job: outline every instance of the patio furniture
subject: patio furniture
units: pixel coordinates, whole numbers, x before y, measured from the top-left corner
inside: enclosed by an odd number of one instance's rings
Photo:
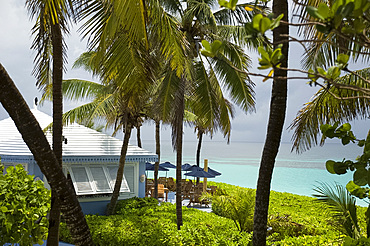
[[[167,180],[167,185],[166,187],[171,191],[175,191],[176,189],[176,185],[173,178],[171,177],[170,176]]]
[[[164,187],[164,185],[162,184],[158,184],[158,198],[163,198],[167,203],[168,197],[169,189]],[[150,191],[150,196],[153,197],[154,197],[154,192],[155,188],[154,185],[153,185]]]
[[[182,200],[186,199],[190,199],[191,195],[191,193],[193,190],[193,186],[192,182],[186,182],[183,188],[182,189]]]
[[[199,206],[205,205],[205,207],[209,207],[209,201],[206,199],[201,199],[202,193],[203,193],[201,189],[197,188],[196,188],[190,197],[190,200],[187,206],[190,206],[191,204],[196,205],[194,204],[199,204]]]

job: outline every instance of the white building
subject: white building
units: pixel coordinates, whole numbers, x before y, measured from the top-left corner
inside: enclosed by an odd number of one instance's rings
[[[72,181],[84,213],[87,214],[104,214],[106,207],[110,200],[110,194],[113,192],[116,174],[122,146],[122,141],[107,135],[78,124],[74,123],[63,128],[63,135],[65,139],[63,143],[63,168],[66,174],[70,175]],[[0,121],[0,151],[1,163],[6,167],[11,165],[22,164],[29,173],[39,179],[44,180],[47,184],[45,177],[41,172],[32,154],[23,140],[11,118]],[[141,197],[145,197],[145,162],[153,162],[157,160],[157,155],[136,146],[129,145],[127,152],[126,161],[123,180],[119,200],[136,196]],[[38,110],[35,106],[31,111],[34,115],[43,129],[49,125],[52,121],[52,117]],[[51,145],[52,140],[52,136],[50,132],[46,132],[46,137]]]

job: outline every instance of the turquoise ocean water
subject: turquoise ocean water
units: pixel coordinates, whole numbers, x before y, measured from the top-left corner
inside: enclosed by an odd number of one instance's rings
[[[282,143],[280,149],[276,162],[271,186],[272,190],[310,196],[314,193],[313,188],[320,182],[325,182],[331,184],[338,183],[344,185],[352,178],[353,173],[348,173],[344,175],[335,175],[328,173],[325,169],[325,162],[330,159],[339,161],[344,158],[353,160],[361,153],[362,149],[353,144],[346,146],[332,143],[326,144],[322,147],[315,147],[301,154],[297,154],[291,151],[292,144]],[[211,180],[236,185],[243,187],[256,188],[260,160],[263,147],[263,143],[237,142],[231,142],[228,146],[227,142],[205,141],[202,148],[201,159],[208,159],[210,167],[222,173],[222,175]],[[183,159],[183,163],[195,164],[196,142],[184,142]],[[168,160],[175,165],[176,156],[172,149],[171,141],[161,142],[161,163]],[[155,144],[151,141],[143,141],[143,148],[155,152]],[[171,168],[169,172],[160,172],[160,176],[170,176],[175,177],[175,170]],[[367,205],[362,201],[358,201],[358,205]],[[149,177],[153,177],[153,172],[148,172]],[[203,168],[203,160],[201,165]]]

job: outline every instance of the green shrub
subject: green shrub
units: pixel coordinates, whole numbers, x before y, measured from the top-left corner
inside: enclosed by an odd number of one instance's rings
[[[158,202],[155,198],[151,197],[147,197],[143,198],[134,197],[132,198],[118,201],[116,206],[115,213],[115,214],[119,214],[124,215],[128,213],[137,213],[142,210],[142,208],[148,209],[149,208],[154,208],[158,206]]]
[[[235,223],[239,231],[251,231],[253,226],[253,219],[254,207],[255,195],[253,190],[238,188],[233,193],[229,194],[224,190],[218,187],[216,194],[210,197],[212,202],[212,209],[214,213],[220,216],[232,219]]]
[[[125,212],[125,215],[120,214],[109,216],[102,216],[90,215],[86,217],[88,223],[92,234],[93,240],[96,245],[108,245],[112,246],[119,245],[175,245],[203,245],[207,246],[220,245],[247,245],[251,238],[251,234],[238,232],[232,220],[220,217],[212,213],[207,213],[191,208],[183,207],[183,218],[184,224],[179,232],[177,229],[176,222],[176,209],[175,205],[167,203],[163,203],[159,206],[153,208],[151,205],[143,207],[139,210],[135,208],[133,213]],[[69,233],[64,223],[61,227],[61,240],[72,243]]]
[[[0,245],[4,245],[6,243],[17,243],[21,245],[32,245],[36,243],[43,244],[42,240],[46,238],[48,227],[48,222],[45,217],[50,208],[50,192],[44,186],[43,181],[35,181],[33,176],[27,174],[22,165],[18,165],[15,167],[8,167],[6,175],[3,175],[3,167],[0,163]]]

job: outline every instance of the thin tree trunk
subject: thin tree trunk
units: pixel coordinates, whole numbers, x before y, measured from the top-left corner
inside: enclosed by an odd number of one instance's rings
[[[53,57],[53,102],[53,123],[52,144],[54,153],[61,167],[62,165],[62,122],[63,106],[62,91],[63,69],[63,58],[62,35],[60,25],[57,23],[52,25],[52,35]],[[60,203],[54,191],[52,190],[51,204],[51,208],[49,216],[49,229],[47,241],[47,245],[51,245],[51,246],[59,244],[59,235],[60,213],[61,212]]]
[[[160,160],[160,123],[159,119],[158,122],[156,119],[155,124],[155,133],[156,149],[156,153],[158,156],[158,160],[155,164],[154,177],[154,198],[158,199],[158,171]]]
[[[276,157],[279,149],[285,118],[287,94],[287,79],[274,79],[273,81],[270,108],[270,112],[267,133],[261,160],[257,185],[256,198],[254,217],[253,240],[253,246],[266,246],[267,224],[268,211],[271,181]],[[285,69],[288,65],[288,52],[289,48],[288,39],[289,29],[288,25],[279,24],[281,25],[273,30],[274,49],[278,48],[277,47],[276,43],[280,43],[284,44],[282,52],[285,57],[281,65]],[[287,0],[273,0],[273,13],[277,16],[283,13],[284,15],[283,21],[288,21],[288,5]],[[287,72],[283,70],[275,69],[274,77],[287,77]]]
[[[200,156],[202,143],[203,135],[204,134],[203,130],[198,130],[198,143],[196,155],[196,163],[199,168],[200,166]],[[200,178],[198,176],[196,180],[197,184],[200,182]]]
[[[139,126],[135,129],[137,129],[137,143],[138,147],[142,148],[141,133],[141,126]]]
[[[176,209],[177,225],[177,229],[180,230],[183,224],[182,215],[182,193],[181,180],[182,172],[181,174],[182,159],[183,129],[184,111],[185,107],[184,103],[185,89],[185,81],[184,77],[181,81],[180,89],[178,93],[179,103],[176,114],[175,123],[176,144],[176,201]]]
[[[133,126],[131,123],[126,123],[125,126],[125,131],[124,136],[119,163],[119,167],[117,173],[115,185],[111,200],[108,206],[107,211],[107,215],[112,215],[115,209],[120,191],[124,173],[125,160],[127,152],[130,137]]]
[[[89,229],[83,214],[74,189],[71,183],[67,179],[63,173],[58,161],[47,140],[40,126],[28,107],[22,96],[2,65],[0,63],[0,102],[8,113],[14,122],[23,139],[32,153],[43,174],[45,175],[51,188],[55,193],[59,199],[61,204],[61,211],[74,241],[75,245],[93,245]]]

